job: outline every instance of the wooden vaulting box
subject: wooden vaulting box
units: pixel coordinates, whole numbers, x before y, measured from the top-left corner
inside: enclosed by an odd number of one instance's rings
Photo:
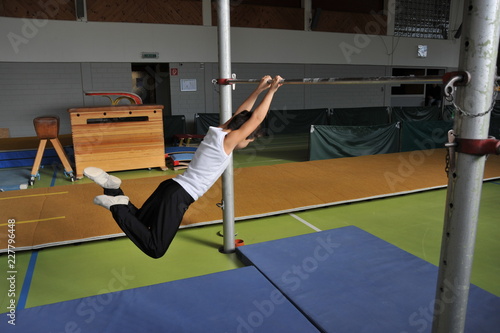
[[[84,168],[91,166],[98,167],[106,171],[113,171],[160,167],[162,171],[166,169],[162,115],[163,105],[128,105],[126,106],[114,106],[79,108],[74,108],[67,110],[70,114],[76,166],[76,178],[82,178]]]

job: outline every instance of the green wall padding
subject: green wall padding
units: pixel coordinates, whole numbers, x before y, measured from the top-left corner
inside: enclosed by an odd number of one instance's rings
[[[267,130],[267,134],[285,134],[308,133],[311,125],[326,125],[328,120],[328,108],[323,108],[321,109],[282,110],[270,110],[263,125]],[[215,113],[201,113],[195,115],[196,134],[206,134],[210,126],[219,126],[219,114]]]
[[[398,152],[399,148],[399,124],[389,124],[387,125],[361,126],[312,126],[310,137],[310,160],[328,159],[346,157],[390,153]]]
[[[220,125],[219,118],[220,120],[220,118],[218,113],[197,113],[199,114],[195,114],[195,123],[196,133],[194,134],[204,135],[207,133],[208,129],[211,125],[216,127]]]
[[[320,109],[312,109],[290,110],[270,110],[266,119],[265,126],[269,135],[276,134],[285,134],[308,133],[311,125],[327,125],[328,119],[328,109],[324,108]]]
[[[500,116],[493,116],[490,118],[489,135],[494,137],[498,139],[500,139]]]
[[[431,149],[440,148],[444,148],[444,144],[448,141],[448,131],[453,128],[453,122],[449,121],[416,121],[411,122],[403,122],[401,130],[401,152],[409,151]]]
[[[337,108],[333,109],[329,124],[337,126],[366,126],[388,124],[389,122],[390,107],[364,107],[362,108]]]
[[[495,117],[500,117],[500,101],[496,101],[492,111],[492,115],[490,116]]]
[[[432,107],[427,106],[423,107],[391,107],[391,122],[410,121],[417,121],[440,120],[441,118],[441,108],[437,106]]]
[[[171,116],[163,116],[164,138],[166,144],[170,144],[174,142],[173,136],[177,134],[186,134],[186,123],[184,115],[175,115]]]

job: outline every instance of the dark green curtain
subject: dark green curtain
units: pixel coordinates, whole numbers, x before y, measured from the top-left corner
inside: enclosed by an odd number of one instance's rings
[[[395,124],[367,126],[313,126],[311,130],[310,139],[310,160],[330,159],[335,158],[368,155],[399,152],[399,123]]]
[[[203,135],[207,133],[208,129],[211,125],[216,127],[220,125],[219,121],[220,117],[218,113],[198,113],[200,114],[195,114],[195,122],[196,134]]]
[[[321,109],[312,109],[290,110],[270,110],[266,119],[265,126],[268,134],[284,134],[309,133],[311,125],[326,125],[328,118],[328,109],[323,108]]]
[[[441,108],[437,106],[425,107],[391,107],[391,122],[412,121],[418,121],[441,120]]]
[[[492,116],[490,120],[489,135],[494,137],[498,139],[500,139],[500,116],[494,117]]]
[[[332,113],[329,124],[337,126],[367,126],[387,124],[389,123],[389,107],[365,107],[363,108],[335,108]]]
[[[164,138],[165,144],[172,144],[174,140],[173,136],[177,134],[186,134],[186,123],[184,115],[176,115],[172,116],[163,116]]]
[[[500,101],[496,101],[493,109],[492,112],[491,116],[494,117],[500,117]]]
[[[489,135],[494,137],[498,139],[500,138],[500,102],[496,100],[496,102],[493,109],[491,113],[490,124],[489,131]]]
[[[454,106],[452,105],[446,105],[444,108],[442,115],[440,119],[442,120],[449,121],[454,121],[452,120],[456,117],[455,116],[456,111]]]
[[[444,144],[448,141],[448,131],[453,128],[453,121],[421,121],[419,122],[403,122],[401,130],[401,152],[409,151],[431,149],[440,148],[444,148]]]

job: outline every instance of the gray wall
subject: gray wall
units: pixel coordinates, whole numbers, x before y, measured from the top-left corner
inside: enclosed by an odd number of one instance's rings
[[[0,111],[0,128],[9,128],[11,137],[36,136],[33,125],[33,118],[44,115],[56,115],[60,117],[60,134],[66,134],[71,133],[69,117],[67,109],[74,107],[98,105],[105,105],[110,103],[103,97],[85,97],[83,91],[102,90],[108,90],[131,91],[130,83],[131,73],[130,64],[104,63],[12,63],[0,62],[0,97],[3,102]]]
[[[423,106],[425,95],[391,96],[391,85],[359,85],[286,85],[276,94],[272,105],[272,109],[288,109],[335,108],[379,106]],[[188,125],[188,129],[193,129],[194,118],[196,113],[219,113],[219,103],[218,86],[211,83],[212,79],[218,78],[218,66],[214,63],[170,63],[171,67],[178,69],[179,75],[170,77],[172,102],[170,108],[166,105],[166,110],[174,115],[185,115]],[[274,75],[278,74],[285,78],[293,79],[323,77],[375,77],[391,75],[391,66],[352,65],[284,64],[244,64],[238,63],[232,65],[232,69],[238,78],[259,78],[267,74]],[[236,84],[232,94],[233,110],[242,103],[256,85]],[[197,92],[192,92],[181,91],[180,84],[181,79],[196,79],[197,85]]]
[[[0,80],[2,103],[0,107],[0,128],[9,128],[12,137],[35,136],[32,119],[38,115],[56,114],[61,117],[61,134],[71,133],[67,108],[109,104],[104,97],[85,97],[84,90],[116,90],[131,91],[131,63],[163,63],[180,70],[176,77],[162,72],[156,86],[158,103],[163,103],[168,114],[185,114],[189,129],[197,112],[218,112],[218,88],[210,82],[218,76],[217,28],[210,26],[188,26],[174,25],[33,20],[0,17],[0,30],[5,32],[6,38],[0,38]],[[258,78],[266,74],[279,74],[286,78],[349,76],[361,77],[390,75],[392,67],[453,68],[458,66],[460,40],[437,40],[320,32],[238,28],[231,28],[232,71],[240,78]],[[272,108],[285,109],[348,107],[391,105],[390,89],[386,86],[284,86],[275,99]],[[245,98],[253,87],[239,84],[233,94],[233,109]],[[180,87],[180,79],[197,79],[197,92],[183,92]],[[416,51],[418,44],[428,45],[429,53],[428,58],[417,58]],[[141,59],[141,52],[159,52],[159,59],[151,60]],[[456,29],[461,21],[461,15],[457,14],[452,17],[452,29]],[[411,105],[420,103],[422,96],[407,100]]]
[[[109,99],[102,97],[93,97],[85,96],[84,91],[132,91],[131,75],[132,77],[131,63],[24,63],[0,62],[0,96],[2,103],[0,110],[0,128],[9,128],[11,137],[35,136],[32,120],[37,116],[48,115],[58,115],[61,120],[60,134],[72,133],[67,109],[76,107],[110,105]],[[178,75],[174,76],[157,76],[156,88],[157,102],[164,101],[165,113],[175,115],[185,115],[189,131],[193,130],[194,117],[196,113],[219,113],[219,86],[212,84],[212,80],[218,76],[218,65],[214,63],[170,63],[170,68],[178,68]],[[422,105],[424,95],[391,99],[389,85],[284,85],[275,97],[272,105],[272,109],[290,109],[384,106],[395,105]],[[256,64],[233,64],[232,68],[239,78],[259,78],[267,74],[274,75],[278,74],[285,78],[324,77],[372,77],[390,75],[390,66],[352,65]],[[255,85],[236,84],[233,94],[233,110],[241,103],[255,87]],[[196,80],[197,91],[181,91],[181,79]],[[125,101],[121,104],[129,104]]]

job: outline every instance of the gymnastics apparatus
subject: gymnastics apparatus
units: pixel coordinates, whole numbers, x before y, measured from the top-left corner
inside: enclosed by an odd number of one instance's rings
[[[398,83],[433,83],[442,82],[445,86],[444,91],[448,101],[452,102],[457,111],[454,128],[449,134],[447,167],[449,179],[438,282],[436,289],[436,304],[434,311],[433,332],[463,332],[466,314],[475,241],[484,168],[487,154],[500,154],[499,140],[488,138],[488,126],[496,95],[496,61],[498,52],[500,1],[495,0],[471,1],[464,4],[464,16],[462,41],[459,63],[460,72],[448,73],[442,76],[358,78],[316,78],[284,80],[283,84],[375,84]],[[231,117],[231,86],[235,84],[259,83],[257,79],[236,79],[231,72],[230,37],[230,11],[229,0],[218,0],[219,79],[212,81],[220,85],[220,117],[222,123]],[[233,169],[232,162],[222,176],[223,186],[223,207],[224,253],[234,252],[234,204]],[[451,280],[455,286],[456,299],[450,303],[445,286]]]

